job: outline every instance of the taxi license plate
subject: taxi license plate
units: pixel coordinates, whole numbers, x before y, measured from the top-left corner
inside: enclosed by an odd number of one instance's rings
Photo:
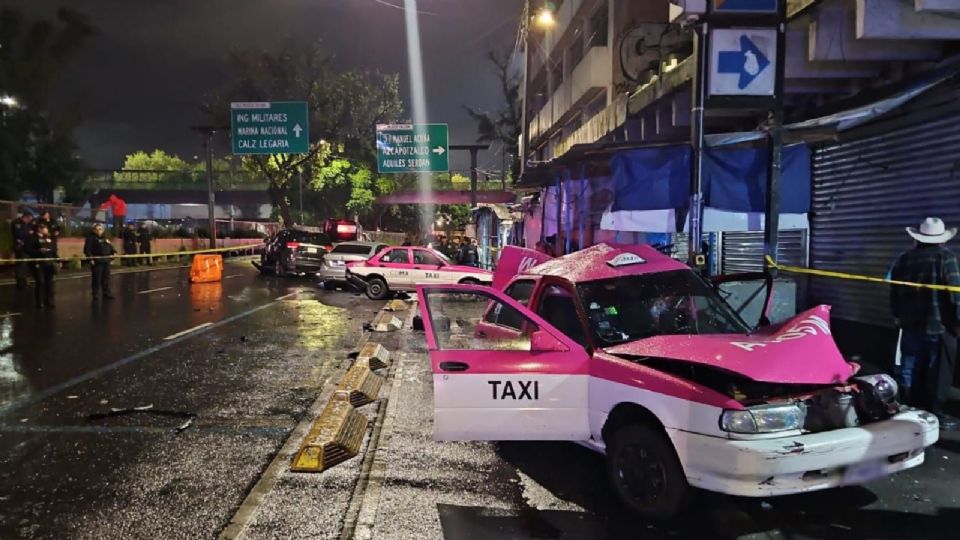
[[[878,478],[884,474],[883,470],[884,462],[875,460],[869,462],[853,464],[847,467],[844,473],[844,481],[848,483],[864,483]]]
[[[340,260],[335,260],[331,262],[333,266],[337,266],[339,267],[344,266],[344,261]]]
[[[317,248],[310,247],[306,247],[305,250],[306,253],[317,253]]]

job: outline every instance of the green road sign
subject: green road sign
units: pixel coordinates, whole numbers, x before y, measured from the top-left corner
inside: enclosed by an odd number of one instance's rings
[[[309,124],[308,107],[306,102],[231,102],[231,126],[233,154],[294,154],[307,153],[309,149]]]
[[[376,125],[378,161],[378,172],[383,173],[440,172],[447,172],[449,168],[448,128],[447,124],[400,124],[396,125]]]

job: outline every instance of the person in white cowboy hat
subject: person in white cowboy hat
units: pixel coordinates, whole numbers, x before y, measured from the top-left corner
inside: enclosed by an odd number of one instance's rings
[[[958,420],[949,416],[943,410],[944,401],[952,383],[956,357],[956,337],[960,328],[960,292],[904,285],[893,285],[891,291],[891,307],[897,326],[901,329],[900,347],[901,361],[896,373],[901,390],[901,397],[906,403],[928,409],[941,418],[941,429],[956,429]],[[915,241],[915,246],[898,257],[889,273],[892,280],[912,283],[944,285],[960,287],[960,266],[956,255],[943,245],[957,234],[957,228],[948,229],[939,217],[927,217],[918,228],[907,227],[906,231]]]

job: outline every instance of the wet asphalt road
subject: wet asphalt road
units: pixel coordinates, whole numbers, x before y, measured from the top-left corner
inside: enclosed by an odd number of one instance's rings
[[[185,268],[113,276],[114,301],[91,301],[87,279],[59,281],[54,311],[36,311],[30,292],[18,294],[12,286],[0,287],[0,463],[0,538],[215,538],[320,391],[349,364],[347,358],[380,304],[346,292],[318,292],[310,281],[264,279],[246,262],[228,262],[222,283],[189,285]],[[111,408],[147,407],[151,410],[107,416]]]

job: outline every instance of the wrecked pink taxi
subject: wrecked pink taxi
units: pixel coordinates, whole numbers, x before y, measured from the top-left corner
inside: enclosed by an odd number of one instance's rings
[[[434,433],[437,440],[572,440],[606,455],[609,480],[628,507],[646,517],[666,517],[677,513],[691,486],[739,496],[768,496],[804,492],[860,483],[922,464],[925,448],[938,441],[938,420],[931,413],[899,406],[895,381],[885,375],[856,376],[860,367],[843,359],[831,336],[828,306],[815,307],[784,323],[752,331],[714,289],[685,266],[646,246],[623,248],[601,245],[550,261],[530,250],[505,251],[493,287],[463,285],[418,287],[418,291],[434,377]]]

